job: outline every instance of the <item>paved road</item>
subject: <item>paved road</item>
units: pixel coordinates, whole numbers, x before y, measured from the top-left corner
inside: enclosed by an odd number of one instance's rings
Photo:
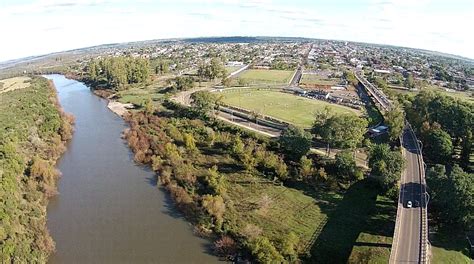
[[[420,166],[418,156],[420,154],[416,144],[418,144],[412,133],[409,129],[405,129],[403,136],[403,140],[404,154],[406,158],[406,168],[405,172],[402,176],[401,183],[401,191],[399,199],[399,203],[401,203],[402,208],[399,214],[399,231],[395,238],[393,250],[393,257],[392,261],[395,263],[419,263],[420,261],[422,212],[423,202],[422,189],[420,173]],[[407,208],[406,205],[409,200],[415,205],[418,200],[420,207]]]
[[[404,129],[403,136],[403,151],[406,161],[406,169],[401,178],[401,183],[398,209],[395,229],[390,258],[390,263],[425,263],[427,256],[427,234],[428,222],[426,218],[427,212],[424,199],[425,195],[424,190],[424,171],[422,159],[422,154],[418,146],[417,139],[409,125]],[[380,90],[364,78],[362,72],[355,72],[355,76],[364,86],[368,92],[376,101],[380,111],[383,112],[391,109],[391,103],[387,96]],[[415,206],[417,200],[419,207],[407,208],[406,205],[409,200]]]

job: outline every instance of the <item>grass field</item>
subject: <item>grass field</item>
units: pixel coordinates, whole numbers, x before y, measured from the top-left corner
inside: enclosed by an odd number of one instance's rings
[[[473,103],[474,103],[474,95],[473,93],[465,92],[458,92],[460,91],[450,92],[446,91],[443,87],[441,87],[433,85],[429,85],[429,86],[421,89],[423,89],[441,93],[441,94],[449,96],[463,100]],[[398,89],[393,88],[389,88],[389,91],[394,93],[397,94],[408,94],[415,95],[420,91],[413,91]]]
[[[30,82],[31,78],[29,77],[21,76],[23,77],[16,77],[0,80],[0,93],[11,91],[13,90],[26,88],[30,86],[29,80]]]
[[[139,105],[149,98],[150,98],[155,101],[160,99],[163,98],[164,94],[159,92],[160,89],[154,88],[131,88],[131,89],[118,92],[117,94],[120,98],[118,100],[119,102],[124,103],[131,103],[137,105]]]
[[[246,81],[250,84],[287,84],[290,80],[293,75],[294,71],[276,70],[268,70],[253,69],[249,70],[245,70],[237,77]]]
[[[328,107],[336,113],[346,113],[361,114],[359,111],[346,107],[318,100],[310,99],[276,91],[262,90],[256,90],[246,91],[242,89],[240,90],[236,90],[224,92],[224,103],[234,106],[254,111],[260,114],[267,115],[303,127],[310,127],[314,120],[314,114],[318,111]]]
[[[436,264],[452,263],[452,264],[456,263],[463,264],[473,263],[473,259],[469,258],[468,244],[463,231],[449,230],[441,230],[432,236],[431,241],[432,259],[431,263]]]
[[[225,68],[227,72],[227,74],[229,74],[233,72],[238,70],[244,66],[226,66]]]
[[[370,217],[366,222],[366,230],[360,233],[355,243],[349,258],[349,263],[388,263],[390,256],[393,232],[395,224],[394,219],[397,209],[394,202],[386,197],[378,195],[376,200],[375,207]]]
[[[350,187],[332,212],[328,213],[328,221],[317,238],[311,250],[311,258],[318,263],[387,263],[390,253],[391,241],[394,225],[393,219],[394,215],[393,203],[377,195],[377,188],[367,179],[356,183]]]
[[[324,226],[327,220],[329,209],[335,207],[337,203],[341,200],[342,196],[335,193],[321,193],[317,194],[313,191],[307,192],[282,186],[275,185],[270,181],[262,181],[262,178],[249,175],[236,174],[226,176],[235,180],[229,183],[229,198],[234,201],[235,215],[226,215],[230,218],[236,218],[240,230],[245,230],[250,225],[260,227],[263,235],[277,242],[282,235],[291,232],[295,233],[300,239],[298,249],[300,253],[303,253],[305,246],[320,226]],[[268,209],[263,210],[258,206],[264,198],[268,203]]]
[[[303,74],[301,79],[300,84],[314,85],[318,84],[319,85],[334,85],[338,84],[339,80],[340,79],[329,79],[323,78],[320,76],[316,74]]]

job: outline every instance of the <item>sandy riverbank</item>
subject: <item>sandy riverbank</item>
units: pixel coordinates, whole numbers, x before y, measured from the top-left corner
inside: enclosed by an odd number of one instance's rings
[[[111,100],[108,101],[107,107],[113,112],[122,117],[127,113],[129,109],[133,109],[134,107],[134,105],[130,103],[128,103],[126,104]]]

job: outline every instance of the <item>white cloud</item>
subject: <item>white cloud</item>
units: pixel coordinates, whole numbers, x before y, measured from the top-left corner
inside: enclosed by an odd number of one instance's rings
[[[205,1],[185,0],[173,3],[147,0],[134,1],[132,5],[124,0],[39,0],[29,4],[15,5],[2,5],[0,9],[0,32],[7,37],[2,40],[2,48],[0,52],[0,61],[14,58],[106,43],[160,38],[181,37],[251,35],[308,37],[349,40],[398,45],[429,49],[474,57],[474,43],[472,34],[465,30],[466,26],[472,24],[473,5],[466,5],[457,12],[447,12],[440,14],[433,11],[427,12],[437,0],[362,0],[367,4],[356,12],[351,12],[351,8],[327,11],[325,5],[313,6],[309,3],[294,4],[290,5],[271,1],[203,0]]]

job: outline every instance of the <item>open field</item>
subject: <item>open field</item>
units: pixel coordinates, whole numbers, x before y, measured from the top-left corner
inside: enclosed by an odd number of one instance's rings
[[[29,77],[21,76],[23,77],[16,77],[0,80],[0,93],[2,93],[18,89],[21,89],[29,87],[30,85],[29,81],[32,79]]]
[[[307,85],[334,85],[338,84],[339,80],[340,79],[328,79],[320,76],[316,74],[303,74],[301,79],[300,84]]]
[[[474,92],[461,92],[457,91],[451,92],[447,91],[442,87],[437,86],[433,85],[429,85],[429,86],[421,89],[423,89],[441,93],[441,94],[449,96],[463,100],[473,103],[474,103]],[[389,91],[394,93],[397,94],[404,94],[415,95],[420,91],[414,91],[399,89],[393,88],[389,88]]]
[[[131,103],[137,105],[141,105],[146,99],[150,98],[154,101],[156,101],[162,98],[163,98],[164,94],[159,92],[162,89],[156,88],[131,88],[131,89],[118,92],[117,95],[119,97],[118,101],[122,103]]]
[[[249,225],[261,228],[263,235],[275,241],[281,238],[282,234],[295,233],[299,238],[299,242],[298,249],[299,253],[303,253],[305,245],[309,242],[314,234],[319,235],[318,231],[323,227],[327,220],[329,211],[336,206],[338,202],[342,199],[341,195],[334,193],[317,193],[313,191],[313,195],[309,195],[306,191],[275,185],[270,181],[266,181],[262,182],[262,177],[246,176],[242,175],[232,175],[232,181],[229,182],[229,196],[231,200],[235,201],[234,206],[235,210],[232,215],[226,215],[230,219],[234,217],[238,219],[237,224],[240,230],[245,230]],[[268,201],[268,209],[261,209],[258,205],[262,203],[262,199]]]
[[[224,92],[224,103],[234,106],[257,112],[257,113],[273,117],[303,127],[310,127],[314,120],[314,114],[318,111],[322,110],[326,107],[328,107],[336,113],[350,113],[360,115],[360,112],[351,108],[317,100],[310,99],[276,91],[264,90],[255,90],[247,91],[243,89]]]
[[[227,74],[229,74],[233,72],[238,70],[244,66],[225,66],[225,70],[227,71]]]
[[[246,81],[250,84],[288,84],[294,72],[293,71],[279,70],[267,70],[253,69],[249,70],[245,70],[237,77]]]

